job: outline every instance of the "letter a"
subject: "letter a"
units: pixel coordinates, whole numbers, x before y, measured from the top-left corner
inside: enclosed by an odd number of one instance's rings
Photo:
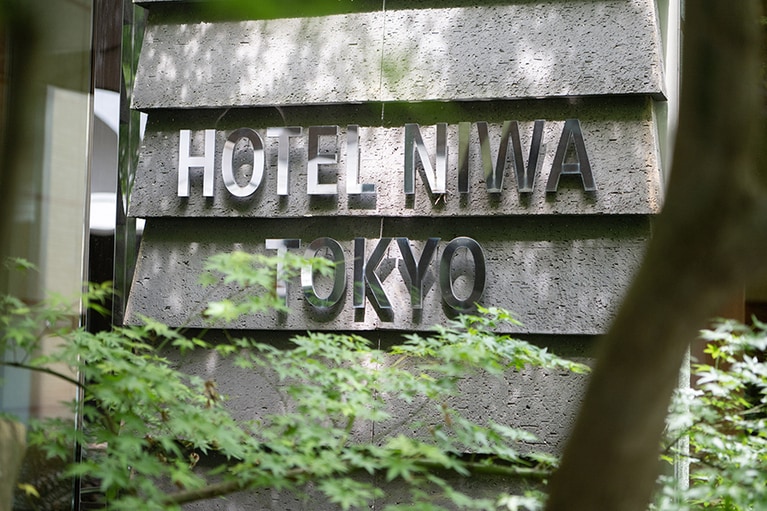
[[[560,175],[581,175],[584,190],[588,192],[595,192],[596,188],[581,129],[578,119],[567,119],[565,123],[546,187],[546,192],[557,192]],[[565,158],[571,145],[573,145],[576,162],[565,162]]]

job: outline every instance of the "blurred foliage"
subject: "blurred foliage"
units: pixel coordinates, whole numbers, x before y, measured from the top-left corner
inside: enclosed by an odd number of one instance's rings
[[[751,327],[732,321],[723,321],[711,330],[704,331],[702,337],[708,343],[705,352],[712,362],[693,364],[695,387],[678,391],[668,422],[668,438],[672,440],[666,451],[665,459],[671,462],[675,456],[688,457],[690,462],[690,487],[680,489],[671,476],[662,477],[663,489],[659,496],[658,509],[671,510],[705,509],[727,511],[742,511],[767,509],[767,391],[767,365],[764,360],[767,347],[767,325],[757,322]],[[689,440],[689,453],[685,445],[681,440]]]

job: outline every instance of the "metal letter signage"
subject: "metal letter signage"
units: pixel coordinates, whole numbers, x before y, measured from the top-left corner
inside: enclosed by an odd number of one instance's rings
[[[360,175],[360,156],[359,125],[349,125],[347,128],[347,163],[346,190],[348,195],[369,194],[375,193],[375,185],[367,183],[359,183]]]
[[[278,195],[289,195],[289,141],[291,137],[300,136],[302,133],[302,127],[287,127],[285,128],[267,128],[267,137],[277,137],[279,142],[278,149],[277,182],[277,191]]]
[[[513,163],[515,169],[519,193],[532,193],[538,168],[539,156],[541,152],[544,121],[536,119],[533,134],[527,166],[524,164],[518,121],[504,121],[501,138],[495,167],[493,168],[487,122],[476,122],[480,143],[484,173],[487,186],[487,191],[491,193],[500,193],[503,189],[503,181],[506,165],[509,137],[512,143]]]
[[[415,193],[415,157],[416,151],[423,166],[431,193],[442,194],[446,192],[446,181],[448,152],[447,147],[447,123],[438,123],[436,127],[437,134],[436,151],[436,164],[432,166],[429,154],[422,140],[419,125],[410,123],[405,125],[405,149],[404,172],[404,193],[410,195]]]
[[[204,168],[203,189],[203,196],[208,197],[213,197],[213,189],[215,141],[215,130],[207,129],[204,133],[204,153],[200,156],[191,156],[191,130],[180,130],[178,177],[178,197],[189,197],[190,191],[190,178],[189,173],[192,168]]]
[[[430,237],[422,244],[419,256],[407,237],[377,239],[371,253],[366,254],[366,238],[356,237],[353,246],[351,307],[357,312],[365,310],[367,297],[381,320],[390,322],[395,309],[384,282],[391,273],[390,263],[383,264],[395,239],[400,256],[399,272],[410,299],[410,310],[421,311],[424,305],[425,283],[432,267],[440,290],[440,298],[445,308],[458,312],[469,311],[482,299],[487,271],[483,248],[473,239],[460,236],[449,242],[439,255],[440,238]],[[339,125],[270,127],[265,130],[266,137],[277,138],[268,147],[276,147],[276,187],[269,185],[280,196],[290,195],[291,171],[295,170],[298,180],[305,169],[306,196],[338,196],[341,188],[350,196],[377,193],[375,184],[360,182],[361,146],[359,125],[346,125],[346,158],[339,158]],[[511,161],[519,195],[532,194],[544,156],[544,120],[536,120],[533,125],[528,156],[525,162],[518,121],[504,121],[497,136],[498,144],[495,152],[488,122],[475,122],[479,144],[474,161],[484,180],[486,194],[498,194],[504,192],[504,177]],[[220,161],[221,179],[226,190],[233,198],[250,199],[269,177],[268,151],[262,134],[251,128],[239,128],[225,135]],[[438,122],[430,134],[435,144],[435,157],[430,154],[418,124],[408,123],[404,125],[404,163],[401,176],[404,181],[404,197],[412,197],[416,192],[416,176],[421,168],[428,192],[443,196],[448,193],[448,124]],[[194,134],[189,130],[180,130],[178,158],[178,197],[190,197],[190,171],[203,168],[203,197],[215,197],[216,130],[208,129]],[[302,268],[300,278],[302,291],[307,304],[319,310],[334,310],[342,303],[347,290],[346,260],[344,248],[333,238],[319,236],[306,247],[305,256],[311,259],[322,252],[335,263],[331,290],[324,296],[317,290],[314,269],[309,266]],[[585,192],[594,192],[596,187],[580,123],[577,119],[567,119],[564,124],[546,187],[546,193],[556,193],[561,175],[579,175]],[[457,190],[462,195],[470,192],[472,123],[462,121],[457,128],[458,155],[457,172]],[[299,239],[265,239],[265,248],[281,254],[302,247]],[[289,299],[288,283],[277,268],[276,294],[287,307]],[[338,168],[331,168],[334,177],[323,176],[323,166],[337,166],[346,164],[345,174]],[[305,158],[297,156],[296,150],[305,150]],[[339,188],[339,179],[343,175],[346,185]],[[292,139],[306,137],[291,147]],[[295,166],[305,165],[304,169],[291,169]]]
[[[434,255],[438,242],[439,244],[440,238],[429,238],[422,251],[421,256],[417,263],[408,238],[397,238],[397,242],[403,259],[405,268],[410,281],[410,286],[411,305],[413,309],[418,310],[423,308],[423,279]]]
[[[383,259],[387,248],[390,243],[392,238],[384,238],[380,239],[369,259],[365,262],[365,254],[364,250],[365,240],[362,238],[355,238],[354,249],[354,301],[353,299],[354,308],[362,309],[365,305],[366,290],[370,290],[372,298],[376,307],[380,309],[391,309],[392,307],[387,295],[383,289],[382,283],[375,271]]]
[[[313,126],[308,129],[308,151],[307,174],[307,195],[333,195],[337,194],[337,186],[335,183],[331,184],[319,184],[319,166],[325,164],[334,164],[338,162],[337,153],[319,153],[319,140],[320,136],[332,136],[337,138],[338,130],[338,126]]]
[[[509,308],[524,325],[497,326],[497,330],[542,335],[593,335],[603,331],[649,237],[652,217],[660,212],[664,199],[665,126],[675,95],[674,83],[666,83],[665,40],[674,41],[676,19],[649,0],[604,0],[597,11],[590,2],[428,2],[428,8],[408,2],[348,9],[341,5],[301,13],[288,6],[265,17],[253,12],[214,17],[174,6],[217,3],[212,0],[137,0],[149,13],[130,107],[143,115],[141,144],[124,197],[125,217],[147,220],[132,282],[126,282],[125,318],[135,322],[148,315],[175,325],[188,325],[205,300],[236,292],[228,281],[207,293],[195,278],[211,254],[231,250],[285,258],[267,287],[278,310],[258,311],[225,326],[253,330],[360,332],[372,337],[379,332],[425,331],[477,306]],[[291,266],[305,255],[334,262],[333,269]],[[217,327],[201,316],[194,328]]]
[[[332,289],[326,298],[321,298],[317,295],[314,284],[314,272],[311,264],[303,266],[301,270],[301,282],[304,295],[308,302],[315,307],[320,308],[331,308],[335,306],[340,302],[344,295],[346,290],[346,279],[345,260],[343,250],[337,241],[331,238],[320,238],[313,241],[306,250],[304,255],[307,260],[317,256],[317,253],[321,250],[326,249],[331,252],[334,265],[334,277]]]
[[[535,120],[532,131],[528,158],[525,163],[518,121],[503,121],[494,162],[491,138],[487,121],[475,122],[479,143],[478,151],[487,194],[498,194],[504,192],[504,177],[510,160],[514,170],[518,194],[523,195],[533,192],[544,157],[544,120]],[[268,127],[264,135],[277,139],[276,192],[278,196],[290,195],[291,139],[305,136],[306,195],[338,196],[339,190],[338,181],[321,183],[321,166],[339,165],[338,138],[340,129],[336,124],[307,127]],[[261,185],[268,170],[264,138],[253,128],[239,128],[227,135],[222,154],[220,171],[225,188],[232,196],[242,198],[251,196]],[[444,195],[448,193],[448,124],[438,122],[434,128],[436,149],[434,159],[430,155],[418,124],[408,123],[404,125],[404,158],[402,175],[405,196],[415,195],[418,169],[422,167],[427,189],[432,194]],[[564,124],[546,186],[547,193],[557,192],[560,175],[579,175],[585,192],[596,192],[596,186],[580,123],[577,119],[567,119]],[[178,197],[190,197],[190,168],[204,168],[203,197],[214,197],[215,130],[204,130],[204,148],[202,155],[192,156],[191,130],[180,130],[178,158]],[[360,182],[361,143],[359,126],[352,124],[346,127],[345,191],[348,196],[377,193],[375,184]],[[462,121],[458,126],[457,192],[461,194],[470,193],[470,177],[471,123]],[[247,184],[238,183],[237,173],[247,173],[244,165],[235,170],[233,160],[237,146],[244,141],[252,151],[252,173]],[[329,139],[324,152],[321,148],[322,139]],[[332,151],[327,152],[327,146],[332,146]],[[336,169],[336,178],[342,169]]]
[[[467,311],[472,309],[480,300],[484,292],[486,273],[485,258],[481,246],[473,239],[466,237],[459,237],[451,241],[443,252],[440,263],[439,280],[443,299],[447,305],[457,311]],[[472,255],[473,265],[473,281],[471,291],[465,298],[457,297],[452,272],[455,256],[459,249],[465,249]]]
[[[547,184],[546,191],[550,193],[557,191],[560,175],[581,175],[584,190],[588,192],[595,192],[596,188],[579,121],[575,119],[569,119],[565,123]],[[573,152],[568,151],[572,146]],[[572,159],[567,157],[573,155]]]
[[[248,128],[240,128],[229,135],[223,149],[222,158],[222,175],[224,183],[228,191],[235,197],[247,197],[253,194],[259,187],[263,178],[265,162],[263,140],[257,132]],[[245,186],[241,186],[237,183],[233,166],[234,151],[237,145],[241,140],[247,140],[251,144],[253,152],[252,173],[250,180]]]
[[[476,240],[466,237],[457,237],[446,245],[439,260],[435,260],[440,238],[429,238],[423,246],[420,257],[417,257],[408,238],[399,236],[396,241],[404,266],[400,271],[403,285],[407,287],[411,300],[411,310],[423,310],[424,282],[427,275],[431,270],[439,281],[442,300],[445,306],[457,312],[472,311],[484,294],[486,275],[486,262],[483,250]],[[356,310],[364,309],[366,296],[370,298],[379,316],[393,313],[393,306],[384,288],[384,283],[377,271],[384,260],[390,258],[387,254],[393,238],[389,237],[378,239],[372,252],[366,261],[365,245],[368,240],[358,237],[353,240],[352,291],[352,307]],[[303,294],[307,302],[316,309],[333,309],[341,303],[347,291],[346,261],[344,249],[338,241],[326,236],[312,241],[304,252],[305,258],[314,258],[324,250],[334,264],[332,288],[326,297],[319,296],[315,286],[315,273],[309,264],[301,269],[301,285]],[[284,254],[289,248],[298,249],[301,245],[301,239],[267,239],[266,248]],[[275,286],[279,297],[284,299],[287,307],[287,284],[282,277],[278,268]],[[464,280],[471,278],[471,286],[462,285],[462,290],[457,290],[455,282],[459,279]],[[471,255],[457,262],[461,252]]]
[[[277,257],[283,257],[289,248],[300,248],[300,239],[265,239],[265,248],[268,250],[277,250]],[[288,291],[288,284],[283,275],[284,265],[278,261],[276,269],[276,281],[275,286],[277,297],[281,299],[286,307],[288,303],[287,299]]]

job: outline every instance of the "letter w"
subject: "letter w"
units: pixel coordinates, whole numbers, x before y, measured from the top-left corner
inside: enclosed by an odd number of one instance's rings
[[[524,163],[518,121],[505,121],[502,128],[502,133],[495,166],[493,166],[489,135],[488,134],[488,124],[484,121],[476,123],[480,144],[483,168],[488,192],[493,193],[498,193],[502,192],[509,139],[511,139],[513,158],[513,163],[516,173],[517,184],[519,193],[532,193],[539,166],[539,160],[542,147],[542,137],[544,124],[544,120],[535,120],[528,161],[526,167]]]

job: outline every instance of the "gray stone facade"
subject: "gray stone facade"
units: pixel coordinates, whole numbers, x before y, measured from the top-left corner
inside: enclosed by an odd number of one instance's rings
[[[160,112],[149,124],[132,198],[130,214],[139,217],[306,217],[310,216],[433,217],[471,216],[653,214],[659,210],[662,199],[660,163],[656,148],[658,142],[650,100],[639,97],[540,102],[460,104],[460,112],[451,112],[449,106],[435,104],[410,112],[392,112],[384,127],[364,107],[340,108],[326,107],[281,109],[263,108],[232,112],[216,110],[208,112],[174,113],[171,120]],[[535,119],[545,119],[539,166],[532,193],[519,193],[513,160],[506,163],[503,192],[488,193],[483,168],[477,122],[487,122],[493,165],[496,165],[502,125],[505,120],[518,120],[524,165],[528,165]],[[222,153],[226,139],[234,130],[244,127],[257,131],[264,144],[264,175],[258,189],[246,198],[235,197],[226,189],[221,175]],[[404,192],[404,123],[420,121],[420,132],[432,162],[436,153],[436,123],[447,123],[447,157],[446,192],[438,202],[423,175],[417,175],[415,195],[410,203]],[[597,190],[586,194],[580,181],[562,182],[556,193],[545,192],[564,124],[566,118],[579,118]],[[203,170],[190,170],[190,197],[177,197],[180,128],[191,130],[190,154],[203,155],[204,129],[216,128],[213,198],[203,197]],[[326,125],[338,126],[338,135],[321,138],[328,145],[322,151],[336,155],[338,162],[321,166],[321,181],[335,185],[337,193],[317,196],[307,194],[307,127]],[[291,137],[287,196],[277,196],[278,138],[267,136],[268,128],[286,125],[302,128],[302,136]],[[374,194],[347,194],[348,158],[347,125],[359,124],[359,182],[374,184]],[[470,123],[468,143],[468,193],[458,191],[459,123]],[[236,177],[241,184],[248,182],[249,174]]]
[[[323,15],[279,11],[259,19],[206,16],[206,2],[144,0],[150,18],[139,64],[133,107],[149,114],[128,215],[147,219],[125,319],[135,323],[145,314],[174,326],[209,327],[199,315],[208,299],[225,296],[230,289],[202,289],[197,280],[206,256],[235,249],[264,254],[266,239],[299,239],[302,254],[313,240],[327,237],[339,242],[346,265],[346,284],[337,306],[323,309],[308,304],[297,278],[288,287],[289,314],[247,317],[234,324],[213,327],[243,329],[265,340],[307,330],[350,331],[396,343],[398,332],[425,331],[457,314],[444,300],[438,276],[445,247],[454,238],[469,237],[481,246],[486,272],[480,304],[510,309],[524,325],[502,328],[586,361],[597,336],[606,330],[639,262],[664,197],[656,105],[665,99],[660,25],[654,0],[424,1],[341,1],[337,11]],[[529,429],[540,437],[542,450],[559,452],[569,429],[586,377],[526,370],[492,382],[477,377],[466,382],[464,408],[469,416],[483,421],[487,417]],[[488,192],[478,124],[487,123],[490,157],[495,165],[505,121],[518,121],[522,160],[528,165],[536,120],[544,121],[539,164],[530,191],[520,191],[511,148],[503,165],[503,189]],[[215,380],[244,420],[278,410],[259,378],[207,361],[187,361],[190,372]],[[252,129],[262,139],[263,176],[254,192],[238,198],[226,186],[223,170],[226,139],[238,128]],[[367,256],[384,239],[393,237],[375,271],[392,306],[389,312],[378,309],[368,293],[363,309],[353,308],[355,239],[362,239]],[[247,493],[188,509],[333,509],[322,502],[275,492]],[[441,239],[424,278],[423,310],[413,309],[402,253],[395,238],[406,238],[416,258],[433,236]],[[429,162],[416,155],[414,193],[406,193],[406,125],[418,124]],[[548,191],[566,121],[577,118],[586,152],[577,147],[577,136],[567,139],[561,167],[582,173],[562,176],[555,191]],[[251,181],[259,150],[237,142],[233,151],[235,189]],[[476,260],[459,250],[454,258],[456,294],[467,296],[476,276]],[[433,191],[426,167],[437,167],[438,124],[446,123],[445,191]],[[351,126],[359,126],[359,183],[374,185],[374,193],[354,191],[348,170],[357,152],[349,144]],[[311,184],[309,128],[319,126],[338,127],[334,134],[319,137],[317,183]],[[212,191],[203,195],[203,168],[180,169],[181,152],[193,157],[209,157]],[[280,141],[269,128],[302,128],[288,143],[287,167],[280,170]],[[479,494],[505,483],[489,479],[464,483]],[[179,195],[179,171],[189,173],[189,196]],[[206,154],[204,130],[213,130],[212,153]],[[589,189],[584,174],[587,162],[596,187]],[[328,281],[317,280],[318,294],[329,293]],[[182,130],[189,130],[190,147],[180,144]],[[318,184],[335,185],[330,192],[316,193]],[[458,184],[464,160],[468,181]],[[406,416],[412,409],[403,405],[395,412]]]
[[[147,223],[127,315],[136,321],[138,314],[148,315],[172,325],[207,326],[200,314],[208,300],[224,298],[232,290],[203,288],[198,282],[204,260],[218,252],[236,250],[265,254],[265,239],[301,239],[301,254],[315,238],[328,237],[338,241],[345,254],[347,283],[342,302],[330,310],[314,307],[305,300],[297,278],[289,283],[288,303],[292,310],[283,320],[276,315],[246,317],[227,328],[306,330],[428,330],[434,323],[443,323],[454,314],[442,301],[438,279],[441,252],[450,241],[459,236],[469,236],[478,241],[484,252],[487,274],[482,304],[510,309],[524,326],[511,328],[511,332],[528,333],[596,335],[605,330],[630,277],[639,262],[650,226],[644,217],[548,218],[535,221],[527,217],[495,218],[490,226],[480,218],[453,218],[449,223],[432,219],[326,219],[322,218],[274,220],[228,219],[164,219]],[[376,271],[392,306],[391,314],[376,310],[369,296],[363,312],[352,308],[353,238],[364,237],[368,257],[382,237],[407,237],[417,257],[429,237],[437,237],[441,240],[424,281],[423,311],[412,310],[402,253],[394,239],[387,246],[387,252]],[[458,290],[460,296],[469,295],[470,289]],[[324,289],[317,294],[327,295],[331,289]],[[466,284],[471,286],[471,274]]]
[[[443,101],[504,100],[513,98],[574,97],[620,94],[663,95],[663,86],[659,31],[653,0],[602,0],[595,2],[512,2],[508,5],[494,5],[495,1],[469,7],[440,2],[441,7],[420,7],[416,1],[378,11],[316,17],[291,17],[265,20],[202,22],[157,19],[148,29],[136,84],[134,106],[139,109],[174,108],[248,107],[258,105],[344,104],[383,101]]]

